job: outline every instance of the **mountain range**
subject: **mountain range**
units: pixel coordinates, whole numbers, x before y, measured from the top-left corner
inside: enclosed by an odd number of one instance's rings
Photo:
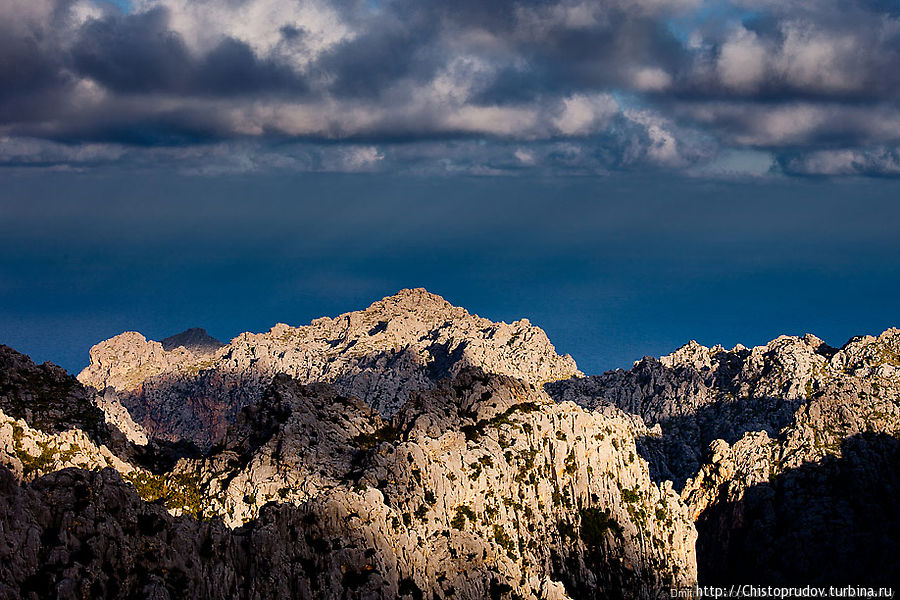
[[[692,341],[668,356],[642,358],[630,369],[585,377],[571,357],[559,355],[543,331],[524,319],[511,324],[490,322],[419,288],[400,292],[359,311],[297,327],[279,324],[263,334],[243,333],[225,345],[196,328],[157,342],[130,331],[93,346],[89,364],[76,378],[48,363],[38,365],[9,347],[0,346],[0,598],[492,598],[501,599],[662,598],[674,588],[731,583],[895,585],[900,560],[900,329],[856,338],[835,349],[814,336],[782,336],[761,347],[707,348]]]

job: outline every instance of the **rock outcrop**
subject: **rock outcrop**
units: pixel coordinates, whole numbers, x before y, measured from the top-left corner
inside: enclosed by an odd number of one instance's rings
[[[900,329],[853,339],[838,350],[812,336],[779,338],[760,348],[707,348],[692,342],[662,359],[644,358],[630,370],[583,378],[570,358],[558,356],[543,332],[523,320],[510,325],[482,320],[422,290],[407,290],[360,311],[295,329],[281,324],[265,334],[244,334],[218,349],[197,331],[162,344],[128,332],[92,348],[90,366],[76,380],[50,364],[38,366],[9,348],[0,347],[0,598],[85,597],[132,598],[424,598],[553,600],[668,597],[673,587],[716,584],[896,586],[900,563],[900,441]]]
[[[657,439],[649,439],[641,444],[657,479],[671,479],[679,489],[698,472],[706,457],[709,444],[720,438],[732,445],[748,432],[763,431],[772,436],[794,422],[797,412],[832,381],[884,382],[889,386],[900,378],[900,330],[890,328],[878,337],[869,336],[856,338],[840,349],[831,348],[811,334],[803,337],[782,336],[764,346],[749,349],[739,345],[729,351],[721,347],[707,348],[693,342],[660,359],[644,357],[630,371],[616,370],[597,376],[571,379],[548,384],[548,391],[558,400],[572,400],[586,407],[613,406],[642,417],[648,426],[660,425],[664,435]]]
[[[0,475],[0,558],[9,558],[0,571],[0,589],[16,597],[55,594],[200,598],[209,597],[404,598],[656,598],[673,585],[690,585],[695,581],[694,530],[689,513],[671,487],[654,484],[633,443],[644,429],[640,420],[621,413],[591,413],[571,403],[557,404],[533,384],[468,368],[435,389],[419,392],[388,422],[362,401],[343,396],[326,384],[305,385],[279,375],[259,403],[245,408],[238,422],[206,458],[182,458],[170,471],[157,475],[115,459],[59,470],[69,464],[58,461],[24,479],[33,481],[22,488]],[[29,540],[26,551],[12,557],[11,547]]]
[[[364,498],[367,517],[353,527],[375,527],[390,544],[405,573],[425,591],[443,596],[449,588],[467,591],[464,597],[482,597],[467,581],[472,562],[488,566],[492,576],[524,597],[538,596],[546,578],[565,581],[567,589],[580,591],[575,597],[592,597],[615,590],[624,597],[653,597],[672,582],[692,582],[694,577],[692,524],[672,487],[654,485],[633,444],[640,422],[623,415],[591,414],[573,404],[556,404],[537,387],[514,379],[469,369],[438,388],[418,394],[388,423],[363,403],[338,395],[323,385],[303,386],[283,377],[276,380],[265,400],[245,413],[256,425],[239,424],[226,439],[226,446],[200,466],[199,475],[209,497],[218,498],[227,524],[237,526],[257,517],[262,507],[271,502],[295,504],[346,501],[351,491],[357,508]],[[247,431],[264,431],[271,438],[252,441]]]
[[[22,420],[30,426],[52,432],[58,432],[76,428],[83,430],[98,439],[105,439],[109,434],[103,411],[92,402],[91,394],[73,377],[63,369],[49,363],[35,365],[30,358],[4,345],[0,345],[0,411],[11,417]]]
[[[697,549],[700,581],[705,584],[741,581],[768,584],[892,584],[900,566],[896,533],[900,526],[900,512],[886,498],[897,492],[897,441],[900,437],[900,330],[890,329],[880,335],[854,338],[837,350],[813,336],[782,336],[761,348],[706,348],[693,342],[660,359],[644,358],[633,369],[547,385],[553,396],[596,408],[615,406],[642,417],[648,426],[658,427],[658,434],[637,441],[641,451],[651,464],[656,479],[672,479],[695,518],[699,535]]]
[[[133,418],[153,436],[171,440],[188,439],[206,447],[220,439],[243,407],[258,401],[276,374],[286,374],[304,383],[322,382],[331,384],[343,394],[360,398],[384,416],[393,415],[413,392],[433,388],[439,381],[473,365],[492,373],[506,374],[534,384],[580,375],[572,358],[558,355],[544,333],[524,319],[511,324],[495,323],[471,314],[422,289],[405,290],[376,302],[365,310],[313,321],[309,326],[295,327],[279,324],[263,334],[244,333],[212,354],[181,346],[168,351],[160,342],[149,341],[136,332],[124,333],[91,348],[91,363],[79,376],[80,382],[101,392],[112,387]]]

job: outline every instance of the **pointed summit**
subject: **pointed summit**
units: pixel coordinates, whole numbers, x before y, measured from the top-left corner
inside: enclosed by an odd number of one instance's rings
[[[180,333],[166,338],[160,342],[167,352],[179,347],[183,347],[191,351],[201,353],[213,353],[225,344],[209,335],[204,328],[190,328]]]
[[[537,385],[581,374],[571,356],[558,354],[544,332],[524,319],[512,323],[494,322],[470,313],[421,288],[403,290],[377,301],[364,310],[316,319],[298,328],[279,323],[266,333],[241,333],[225,347],[198,328],[158,342],[135,343],[132,349],[102,341],[91,350],[91,363],[79,376],[80,381],[101,391],[113,386],[121,402],[152,435],[172,440],[188,438],[205,447],[219,439],[244,406],[256,403],[276,375],[285,374],[304,383],[330,383],[341,393],[362,399],[385,417],[391,416],[416,392],[432,389],[442,379],[454,377],[465,367],[478,367],[487,373],[506,375]],[[205,353],[195,346],[202,340],[207,340]],[[185,346],[190,352],[171,351],[179,346]]]

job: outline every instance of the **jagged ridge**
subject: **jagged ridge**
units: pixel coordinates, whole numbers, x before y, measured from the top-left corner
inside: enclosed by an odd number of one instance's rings
[[[116,475],[57,470],[66,465],[56,461],[45,466],[52,473],[18,492],[5,482],[6,514],[0,514],[10,547],[30,528],[44,532],[41,542],[14,558],[0,583],[20,592],[30,589],[114,590],[113,596],[128,597],[135,593],[177,593],[181,597],[271,597],[278,592],[314,598],[363,597],[384,598],[432,596],[565,599],[567,590],[576,597],[653,598],[671,584],[690,585],[696,574],[692,551],[694,535],[689,516],[671,487],[654,485],[632,442],[643,425],[629,416],[592,414],[571,403],[557,404],[533,384],[468,368],[435,390],[420,392],[388,423],[361,401],[345,397],[323,383],[305,386],[284,376],[277,377],[259,404],[247,408],[221,444],[206,459],[182,459],[170,472],[157,477],[126,464],[112,463],[146,500],[158,500],[175,513],[215,519],[211,524],[171,517],[160,508],[142,504]],[[256,580],[250,556],[262,552],[268,559],[266,581]],[[153,539],[154,558],[138,551],[139,539]],[[231,534],[215,524],[220,519],[238,528]],[[64,539],[54,535],[66,526]]]
[[[305,383],[327,382],[343,393],[361,398],[386,417],[394,414],[413,391],[428,389],[470,365],[538,384],[580,374],[570,356],[558,356],[543,331],[523,319],[511,324],[495,323],[471,314],[422,289],[402,291],[372,304],[368,309],[331,318],[316,319],[309,326],[295,327],[279,324],[263,334],[243,333],[211,355],[180,347],[167,352],[162,345],[133,332],[124,333],[91,348],[91,363],[79,376],[79,381],[100,391],[113,387],[135,420],[155,436],[170,439],[189,439],[207,447],[221,438],[242,407],[257,401],[277,373],[284,373]]]
[[[666,357],[640,360],[633,369],[585,378],[530,323],[492,324],[419,289],[379,301],[363,311],[297,328],[278,326],[266,334],[244,334],[211,355],[180,346],[170,351],[131,332],[94,348],[84,379],[99,378],[98,397],[66,378],[50,386],[59,373],[7,352],[5,404],[19,419],[0,411],[0,459],[26,487],[14,489],[5,483],[0,556],[15,567],[0,567],[0,584],[20,593],[38,584],[71,591],[85,585],[136,593],[248,597],[381,597],[534,598],[653,598],[666,593],[670,584],[749,582],[768,583],[896,583],[900,515],[892,499],[900,486],[896,470],[900,432],[900,330],[853,339],[838,350],[811,336],[783,336],[760,348],[706,348],[693,342]],[[78,427],[89,425],[78,416],[94,402],[108,409],[120,399],[160,420],[143,419],[158,431],[207,432],[208,454],[180,459],[152,440],[141,455],[100,446]],[[112,560],[114,579],[105,575],[95,547],[137,548],[133,523],[155,523],[144,532],[166,555]],[[111,494],[126,513],[107,527],[109,505],[71,497],[77,488],[89,490],[91,499]],[[50,390],[48,422],[28,415],[28,403]],[[271,555],[271,578],[260,580],[248,551]],[[205,548],[208,537],[222,545],[190,566],[182,554]],[[14,560],[9,550],[40,529],[40,541]],[[99,477],[80,471],[52,473],[69,466],[116,469]],[[78,504],[76,533],[51,535],[73,519],[72,503]],[[80,407],[69,415],[60,394]],[[162,506],[148,509],[135,495]],[[162,428],[173,417],[176,429]]]
[[[762,347],[707,348],[693,342],[658,360],[648,357],[636,363],[634,369],[548,385],[557,399],[570,399],[596,409],[615,406],[639,415],[659,432],[639,441],[639,448],[650,463],[656,479],[674,479],[697,523],[699,576],[702,584],[750,582],[772,585],[849,584],[866,580],[867,585],[897,584],[900,514],[895,503],[884,503],[883,498],[893,497],[900,485],[896,468],[900,433],[900,330],[890,328],[878,336],[855,337],[839,349],[831,348],[814,336],[782,336]]]

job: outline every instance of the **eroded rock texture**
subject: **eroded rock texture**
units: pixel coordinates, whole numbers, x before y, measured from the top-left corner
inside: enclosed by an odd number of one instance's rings
[[[697,549],[700,583],[753,582],[772,584],[808,584],[897,583],[899,514],[894,503],[885,501],[897,492],[897,441],[900,436],[900,330],[890,329],[878,336],[855,337],[840,349],[830,348],[815,336],[781,337],[764,346],[748,349],[705,348],[693,342],[669,356],[639,361],[632,370],[549,384],[552,395],[595,408],[615,406],[640,416],[658,432],[637,442],[651,466],[655,479],[672,479],[696,520],[699,537]]]
[[[133,418],[154,436],[169,439],[189,439],[205,447],[220,440],[243,406],[257,402],[276,374],[286,374],[304,383],[329,382],[340,392],[363,400],[387,417],[397,411],[412,392],[432,388],[440,380],[453,376],[467,366],[477,366],[488,372],[509,375],[536,384],[580,374],[570,356],[559,356],[543,331],[523,319],[512,324],[495,323],[471,314],[422,289],[404,290],[371,305],[368,309],[335,317],[316,319],[309,326],[291,327],[280,323],[264,334],[244,333],[212,353],[205,348],[179,346],[169,349],[134,332],[124,333],[91,348],[91,363],[79,376],[79,381],[100,391],[112,387]]]
[[[259,403],[245,409],[239,422],[206,458],[182,458],[171,471],[159,476],[113,460],[103,472],[47,465],[49,473],[20,488],[9,475],[0,485],[5,502],[0,520],[10,563],[0,575],[11,594],[109,594],[113,597],[242,597],[375,598],[420,597],[491,598],[650,598],[663,596],[670,585],[695,582],[694,530],[688,511],[670,486],[654,484],[633,443],[644,425],[630,416],[593,414],[571,403],[555,404],[539,387],[510,378],[467,369],[435,389],[419,393],[389,422],[363,402],[343,396],[325,384],[304,385],[279,375]],[[11,549],[32,539],[29,551],[13,557]]]
[[[895,585],[899,566],[900,517],[895,499],[900,488],[900,330],[854,339],[838,350],[811,336],[783,336],[760,348],[706,348],[693,342],[666,357],[642,359],[632,369],[583,378],[569,357],[558,356],[543,332],[523,320],[510,325],[480,319],[422,290],[405,290],[362,311],[296,328],[280,325],[265,334],[243,334],[225,346],[196,329],[158,343],[129,332],[93,347],[90,366],[76,380],[52,365],[38,366],[9,348],[0,347],[0,590],[2,598],[409,598],[502,599],[667,598],[671,586],[717,583]]]

